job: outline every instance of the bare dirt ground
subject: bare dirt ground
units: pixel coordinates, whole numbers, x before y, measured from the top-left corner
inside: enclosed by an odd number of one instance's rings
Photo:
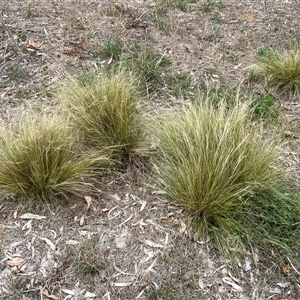
[[[255,259],[248,253],[244,253],[232,263],[221,257],[209,243],[195,242],[189,235],[183,210],[164,199],[154,185],[149,185],[150,174],[142,170],[128,169],[103,179],[100,185],[101,191],[96,195],[86,195],[65,206],[31,207],[16,204],[14,198],[8,198],[0,208],[0,299],[231,299],[300,299],[299,285],[291,280],[298,274],[292,269],[293,276],[286,276],[279,264],[281,258],[275,257],[270,261],[264,262],[264,253],[257,252]],[[264,92],[263,87],[258,85],[254,88],[249,81],[249,70],[245,69],[252,61],[259,48],[272,46],[282,50],[293,40],[300,40],[300,2],[280,0],[258,1],[195,1],[189,4],[190,9],[185,12],[171,7],[167,15],[168,33],[154,26],[152,15],[159,5],[158,1],[129,0],[125,1],[21,0],[0,0],[0,114],[3,120],[10,122],[16,112],[30,106],[38,110],[55,104],[55,99],[52,95],[53,90],[65,80],[66,72],[76,76],[85,70],[100,69],[112,61],[99,55],[104,41],[111,36],[118,37],[126,46],[134,43],[149,44],[159,53],[172,60],[171,72],[187,72],[192,75],[193,82],[219,83],[234,86],[240,83],[245,90],[252,88],[259,93]],[[283,162],[289,169],[288,176],[299,180],[299,121],[300,109],[299,104],[278,96],[283,116],[282,136],[287,135],[287,143],[282,155]],[[167,99],[172,97],[166,92],[150,103],[158,109],[170,108]],[[15,257],[21,257],[24,261],[18,266],[10,266],[6,263]]]

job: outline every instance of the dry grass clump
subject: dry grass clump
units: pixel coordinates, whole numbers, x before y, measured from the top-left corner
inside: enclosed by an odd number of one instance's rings
[[[255,63],[251,67],[256,75],[261,75],[266,78],[267,82],[270,86],[287,90],[293,92],[299,93],[300,89],[300,52],[298,48],[287,51],[280,53],[274,50],[272,51],[268,51],[262,55],[257,55]]]
[[[85,181],[91,178],[92,174],[90,167],[94,162],[87,154],[81,153],[80,145],[78,135],[75,129],[67,121],[56,115],[44,115],[39,118],[33,115],[22,116],[14,131],[5,127],[2,122],[0,132],[1,139],[0,148],[0,191],[2,195],[11,194],[17,195],[27,199],[33,199],[38,198],[45,201],[49,200],[61,194],[65,195],[69,193],[82,193],[88,186]],[[106,164],[109,160],[104,157],[98,160]]]
[[[276,173],[270,166],[277,155],[273,143],[262,139],[255,129],[251,128],[247,116],[249,109],[248,104],[237,102],[230,109],[225,101],[220,101],[218,107],[208,99],[197,105],[193,105],[163,119],[158,126],[157,135],[159,139],[160,154],[156,165],[159,175],[159,180],[170,198],[185,208],[195,229],[196,237],[205,238],[209,235],[213,237],[221,246],[237,226],[234,217],[247,197],[259,192],[263,193],[274,181]]]
[[[137,85],[134,78],[128,73],[119,70],[115,72],[102,74],[91,79],[88,83],[83,84],[79,81],[71,79],[71,84],[65,89],[61,95],[61,101],[66,111],[85,138],[85,141],[88,147],[95,147],[101,152],[109,150],[113,158],[118,159],[122,159],[140,154],[142,150],[145,137],[144,134],[144,126],[141,115],[138,108],[139,104],[137,89]]]

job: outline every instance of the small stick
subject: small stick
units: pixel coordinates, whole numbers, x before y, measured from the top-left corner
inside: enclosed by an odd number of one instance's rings
[[[275,100],[279,101],[279,98],[275,95],[268,89],[265,87],[264,86],[265,91]]]
[[[0,22],[2,26],[8,34],[9,36],[12,40],[15,46],[17,51],[19,54],[20,55],[23,57],[23,54],[20,48],[20,47],[15,40],[11,32],[4,22],[0,19]]]
[[[300,275],[300,273],[294,266],[289,258],[289,257],[286,256],[286,257],[294,271],[299,275]]]
[[[265,13],[268,13],[267,4],[267,0],[264,0],[264,3]]]
[[[11,32],[4,22],[0,19],[0,24],[4,29],[12,40],[17,52],[21,58],[24,58],[24,56],[23,52],[22,52],[20,47],[15,40]],[[16,63],[18,66],[23,75],[26,75],[24,71],[20,65],[18,61],[16,61]],[[3,69],[2,67],[1,69]]]

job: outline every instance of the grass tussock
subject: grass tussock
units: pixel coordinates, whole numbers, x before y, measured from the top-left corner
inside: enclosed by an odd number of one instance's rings
[[[144,151],[144,124],[139,109],[139,103],[136,80],[129,74],[122,71],[114,71],[116,72],[102,74],[91,79],[89,83],[82,84],[78,81],[71,79],[71,83],[61,95],[61,101],[67,113],[85,138],[86,146],[96,148],[101,152],[105,151],[110,153],[114,159],[122,159],[139,155]]]
[[[0,136],[1,136],[0,151],[0,190],[2,195],[13,194],[28,199],[34,199],[38,198],[45,201],[50,200],[61,194],[65,195],[69,193],[82,193],[88,186],[86,182],[92,175],[90,168],[93,162],[88,155],[80,153],[80,145],[78,136],[75,129],[59,116],[53,116],[45,115],[40,118],[33,115],[22,116],[19,121],[14,130],[8,129],[1,123]],[[109,162],[103,156],[102,162]]]
[[[282,89],[293,92],[299,93],[300,89],[300,52],[298,48],[280,53],[274,50],[270,52],[270,50],[262,55],[257,55],[255,63],[251,67],[253,70],[255,75],[257,75],[265,77],[269,86]]]
[[[235,232],[239,231],[235,217],[248,197],[258,192],[262,194],[272,185],[276,177],[276,171],[270,167],[276,156],[276,151],[273,143],[267,140],[263,142],[256,130],[252,129],[248,121],[249,104],[237,102],[229,109],[227,102],[219,101],[218,106],[207,100],[184,109],[161,121],[157,132],[160,148],[160,155],[156,167],[158,171],[159,180],[172,200],[184,207],[190,218],[191,223],[195,229],[195,237],[200,238],[206,238],[209,234],[221,248],[229,237],[233,237]]]

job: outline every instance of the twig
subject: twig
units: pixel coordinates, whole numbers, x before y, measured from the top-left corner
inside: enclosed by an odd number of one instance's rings
[[[145,11],[143,12],[135,19],[130,23],[135,23],[141,19],[147,12],[148,11]]]
[[[264,3],[265,13],[268,13],[267,4],[267,0],[264,0]]]
[[[268,89],[265,87],[264,86],[265,91],[276,101],[279,101],[280,99]]]
[[[128,28],[136,26],[138,22],[147,12],[148,11],[145,11],[143,12],[137,17],[126,26]]]
[[[24,58],[24,55],[20,47],[16,41],[15,40],[11,32],[4,22],[0,19],[0,24],[4,29],[6,31],[8,35],[11,39],[12,40],[17,52],[22,59]],[[17,59],[16,63],[19,69],[23,76],[27,75],[26,74],[22,67],[21,67],[19,62]],[[1,67],[1,71],[4,67],[5,69],[5,63],[3,67]]]
[[[289,257],[286,256],[286,257],[294,271],[299,275],[300,275],[300,273],[294,266],[289,258]]]
[[[23,54],[20,47],[15,40],[11,32],[4,22],[0,19],[0,22],[2,26],[5,30],[9,36],[12,40],[19,55],[21,55],[23,58]]]

